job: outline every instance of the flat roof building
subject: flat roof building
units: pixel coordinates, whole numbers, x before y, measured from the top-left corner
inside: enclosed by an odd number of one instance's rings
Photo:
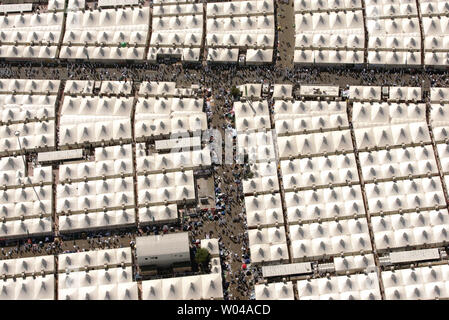
[[[136,247],[137,261],[140,266],[147,266],[168,267],[181,264],[188,262],[190,263],[190,256],[189,237],[187,232],[181,232],[183,233],[178,233],[140,237],[136,237]]]

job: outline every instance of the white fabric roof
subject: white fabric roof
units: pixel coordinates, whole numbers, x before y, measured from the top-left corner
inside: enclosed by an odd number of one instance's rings
[[[388,215],[383,217],[379,216],[373,217],[372,222],[373,229],[375,236],[376,247],[380,249],[395,248],[400,248],[410,246],[419,246],[425,244],[439,244],[448,239],[449,221],[446,215],[447,210],[434,210],[432,211],[423,211],[404,214],[398,214]]]
[[[61,232],[68,232],[84,230],[103,229],[119,227],[123,227],[135,224],[135,214],[133,209],[128,209],[124,210],[116,210],[104,212],[93,212],[86,214],[82,213],[68,216],[59,216],[59,227]]]
[[[208,53],[207,60],[211,62],[224,63],[237,62],[238,58],[239,49],[232,49],[226,48],[228,49],[220,48],[208,48]]]
[[[208,250],[211,255],[211,256],[218,257],[220,254],[219,241],[217,238],[214,238],[210,239],[202,239],[200,244],[201,248],[204,248]]]
[[[294,103],[277,100],[274,105],[274,116],[276,131],[278,135],[286,133],[303,133],[309,131],[314,131],[320,129],[336,129],[349,126],[346,111],[346,102],[330,101],[295,101]]]
[[[360,250],[371,250],[371,245],[366,221],[363,217],[358,219],[351,219],[338,221],[332,221],[299,225],[290,225],[290,233],[292,241],[292,254],[294,259],[300,259],[305,257],[310,258],[316,258],[325,255],[336,255],[342,253],[351,253],[360,252]]]
[[[110,265],[115,265],[123,263],[128,264],[132,263],[131,248],[119,248],[117,249],[97,250],[82,252],[73,253],[59,254],[58,259],[58,271],[66,271],[67,269],[73,271],[80,270],[86,266],[91,267],[104,266],[104,264]]]
[[[342,130],[340,131],[333,131],[321,133],[317,133],[298,135],[286,136],[278,137],[279,156],[281,159],[299,155],[315,155],[335,152],[350,151],[353,149],[349,130]]]
[[[255,292],[256,300],[294,300],[293,285],[291,281],[286,283],[280,282],[276,283],[264,284],[255,285]]]
[[[52,230],[52,225],[50,217],[45,217],[41,219],[40,218],[32,219],[26,219],[23,221],[18,220],[10,221],[3,222],[0,226],[0,236],[3,238],[12,238],[29,236],[36,235],[46,235],[51,234]]]
[[[138,198],[140,204],[162,204],[166,201],[170,202],[170,203],[183,201],[185,199],[188,201],[195,199],[195,189],[194,184],[193,171],[187,171],[183,172],[169,172],[165,174],[153,174],[146,176],[138,176],[138,181],[137,185],[138,189]]]
[[[147,156],[143,150],[138,148],[143,148],[139,143],[137,146],[136,171],[142,173],[146,171],[149,173],[152,172],[158,172],[164,169],[170,170],[183,168],[188,169],[193,169],[202,166],[209,166],[211,162],[210,150],[208,146],[201,150],[187,151],[176,152],[165,154],[152,154]]]
[[[422,146],[420,147],[412,147],[396,149],[367,152],[360,153],[360,160],[362,168],[362,172],[365,180],[380,179],[385,179],[393,176],[398,177],[407,177],[410,175],[424,175],[428,173],[438,173],[437,167],[432,147],[430,146]]]
[[[306,221],[315,221],[319,219],[340,217],[361,216],[364,214],[364,206],[360,187],[356,185],[352,186],[346,186],[322,189],[301,191],[296,193],[294,192],[286,192],[286,204],[288,220],[291,222]]]
[[[298,292],[300,300],[326,300],[330,299],[339,300],[380,300],[381,296],[379,286],[379,281],[376,272],[366,274],[359,274],[348,276],[339,276],[327,278],[322,278],[306,280],[301,280],[297,282]]]
[[[176,221],[178,218],[177,204],[170,204],[168,205],[154,206],[139,208],[139,221],[141,224],[150,223],[159,223],[172,221]]]
[[[358,182],[358,174],[355,159],[353,154],[348,154],[346,155],[333,155],[325,157],[307,158],[281,161],[280,164],[283,176],[284,189],[291,189],[295,188],[316,186],[323,185],[347,183],[349,181]]]
[[[288,84],[274,84],[273,89],[273,98],[276,99],[281,99],[292,98],[293,86],[294,85]]]
[[[118,178],[103,180],[88,181],[62,185],[60,184],[57,185],[57,196],[58,194],[57,209],[58,212],[66,212],[69,210],[72,212],[95,209],[99,209],[105,207],[110,208],[133,205],[134,199],[133,184],[132,177],[127,177],[123,178]]]
[[[10,278],[0,283],[0,300],[54,300],[54,287],[55,279],[53,275],[48,275],[44,277],[37,277],[34,279],[33,277],[21,278],[14,279]]]
[[[385,288],[386,299],[391,300],[425,300],[439,298],[445,298],[449,297],[449,265],[437,265],[437,266],[414,268],[416,269],[403,269],[392,271],[386,271],[382,272],[382,278]]]
[[[190,300],[211,299],[222,299],[223,297],[221,275],[216,273],[210,274],[173,278],[167,278],[163,279],[142,281],[142,300],[177,300],[186,299]]]
[[[369,208],[372,213],[381,211],[386,212],[417,208],[417,207],[424,208],[439,206],[443,205],[444,199],[440,180],[434,177],[430,178],[419,178],[411,180],[400,180],[395,182],[391,181],[387,182],[382,182],[377,184],[368,184],[366,187],[366,191],[368,199]]]

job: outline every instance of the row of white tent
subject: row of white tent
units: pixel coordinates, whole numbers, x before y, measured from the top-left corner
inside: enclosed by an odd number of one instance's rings
[[[332,131],[328,132],[307,134],[286,136],[278,137],[279,156],[282,160],[291,156],[295,157],[299,155],[305,156],[320,155],[338,152],[353,151],[353,145],[350,132],[349,130],[343,130],[339,131]]]
[[[334,276],[326,278],[320,278],[305,280],[301,280],[297,281],[297,286],[299,298],[301,300],[381,300],[381,295],[379,287],[379,280],[376,272],[371,273],[363,274],[358,274],[347,276]]]
[[[383,49],[392,50],[399,49],[408,48],[410,52],[416,52],[420,53],[421,42],[417,40],[419,36],[413,37],[406,36],[404,37],[400,37],[396,35],[380,35],[378,36],[374,36],[370,37],[368,42],[368,46],[371,50],[369,51],[378,50],[385,50]]]
[[[271,192],[279,190],[279,183],[276,168],[276,162],[262,162],[260,163],[250,163],[250,169],[253,174],[253,177],[243,181],[243,190],[245,194],[258,192]],[[250,157],[248,161],[252,162],[258,159],[256,159]]]
[[[14,279],[10,278],[5,281],[0,281],[0,300],[55,300],[55,277],[52,275],[48,275],[44,277],[40,276],[33,278],[35,277],[20,278]]]
[[[201,275],[181,277],[142,281],[142,300],[196,300],[223,299],[222,279],[221,274],[215,273]]]
[[[43,59],[48,60],[56,58],[57,46],[43,46],[37,45],[33,46],[15,45],[0,45],[0,58],[3,58],[12,60],[35,59]]]
[[[382,3],[379,1],[376,0],[372,1],[368,1],[365,7],[368,16],[377,18],[397,16],[418,16],[418,10],[415,2],[409,1],[391,1]]]
[[[337,31],[333,32],[325,33],[321,31],[315,32],[316,31],[311,31],[307,33],[297,33],[295,39],[295,47],[302,50],[307,49],[323,49],[327,48],[331,50],[345,49],[352,50],[357,50],[361,51],[364,47],[364,34],[353,30],[344,31],[346,32]]]
[[[275,123],[276,133],[279,135],[297,133],[304,133],[309,131],[328,130],[340,129],[349,127],[349,125],[346,112],[342,112],[333,114],[329,114],[315,115],[311,114],[307,115],[299,114],[280,114],[276,112],[275,115]]]
[[[180,16],[187,15],[198,14],[202,13],[202,5],[197,3],[178,3],[174,4],[171,4],[156,6],[153,7],[153,11],[152,13],[153,17],[158,16],[169,16],[176,15]]]
[[[449,1],[445,0],[425,0],[420,2],[420,4],[421,12],[422,16],[426,16],[436,14],[448,13],[449,11]]]
[[[274,0],[250,0],[248,1],[240,1],[218,2],[207,3],[207,8],[206,12],[208,17],[219,16],[232,16],[245,15],[243,16],[251,15],[274,14]]]
[[[255,48],[269,48],[273,47],[274,43],[274,34],[258,33],[237,34],[229,31],[227,32],[208,34],[206,40],[208,46],[213,48],[218,47],[232,47]]]
[[[356,11],[346,11],[318,13],[295,14],[295,25],[296,37],[301,34],[308,34],[319,33],[331,35],[334,34],[358,34],[363,40],[364,36],[364,30],[363,13],[361,9]],[[363,42],[361,47],[363,48]]]
[[[374,50],[376,51],[369,51],[367,60],[369,64],[376,65],[382,65],[399,66],[408,65],[413,66],[421,64],[421,56],[420,52],[406,51],[384,50],[380,51]],[[425,63],[428,65],[435,65],[438,63]]]
[[[13,42],[17,41],[21,43],[25,43],[30,44],[33,40],[34,42],[45,41],[49,41],[54,44],[55,43],[59,43],[64,14],[60,12],[56,13],[46,12],[48,13],[28,13],[20,14],[2,15],[0,18],[0,39],[4,42]]]
[[[47,118],[54,118],[55,114],[55,110],[56,96],[38,95],[0,95],[0,104],[2,105],[1,112],[1,122],[19,122],[30,121]]]
[[[135,214],[134,209],[124,209],[120,210],[113,210],[86,213],[81,213],[68,216],[63,215],[59,216],[59,228],[60,232],[80,232],[88,230],[102,229],[121,228],[130,226],[136,224]]]
[[[142,31],[133,31],[133,29],[121,31],[110,31],[110,29],[104,29],[106,30],[82,31],[83,32],[70,31],[65,35],[64,40],[65,43],[73,45],[83,45],[86,43],[94,44],[99,43],[116,45],[123,42],[129,43],[132,45],[138,44],[139,45],[145,45],[146,41],[146,32]]]
[[[270,0],[258,0],[256,1],[250,1],[214,3],[207,4],[206,44],[207,48],[207,61],[214,63],[236,63],[239,59],[239,48],[246,48],[245,64],[250,65],[254,65],[270,63],[273,61],[273,50],[275,34],[274,3]]]
[[[256,300],[294,300],[293,282],[281,282],[262,284],[255,284],[255,296]]]
[[[285,238],[283,243],[275,244],[272,245],[268,244],[258,244],[250,245],[251,263],[257,264],[274,263],[272,262],[288,261],[289,257],[287,245]]]
[[[139,96],[145,96],[147,95],[152,97],[155,96],[170,97],[193,96],[193,92],[191,88],[178,88],[176,82],[154,81],[143,81],[140,86],[138,92]]]
[[[311,116],[328,115],[341,115],[346,114],[347,105],[346,102],[336,101],[291,101],[277,100],[274,104],[275,115],[274,116],[275,120],[285,117],[286,118],[296,115],[303,117]]]
[[[62,59],[74,59],[79,60],[77,59],[99,60],[97,61],[106,60],[113,60],[117,61],[130,60],[139,60],[143,59],[144,55],[145,48],[141,47],[130,47],[126,48],[114,46],[112,47],[90,46],[92,47],[78,46],[62,46],[59,57]]]
[[[243,162],[247,156],[248,161],[253,163],[258,162],[265,162],[263,163],[270,162],[276,160],[276,156],[273,143],[267,143],[263,145],[246,146],[242,147],[238,144],[238,148],[236,155],[237,160]],[[238,140],[242,141],[243,140],[242,136],[246,137],[248,134],[237,134]],[[251,134],[253,133],[248,133]]]
[[[260,225],[274,225],[278,223],[283,223],[284,219],[280,197],[279,192],[274,194],[269,194],[254,196],[249,196],[245,197],[245,207],[247,223],[249,227],[254,227]]]
[[[372,250],[367,224],[365,219],[350,220],[346,220],[317,223],[298,225],[290,225],[290,236],[292,240],[291,244],[292,256],[295,261],[315,259],[325,256],[329,257],[334,255],[360,253],[361,251],[368,252]]]
[[[170,115],[160,115],[152,113],[138,113],[135,117],[135,125],[136,129],[135,133],[136,137],[157,136],[162,135],[166,135],[174,133],[193,132],[200,130],[207,130],[207,118],[206,114],[202,112],[194,113],[187,113],[174,113]]]
[[[73,212],[87,210],[118,207],[134,205],[134,196],[133,181],[132,177],[127,177],[123,178],[116,178],[112,179],[91,181],[68,184],[57,184],[57,201],[56,208],[57,212],[66,212],[69,210]]]
[[[48,92],[51,94],[57,94],[60,86],[60,80],[34,79],[0,79],[0,93],[3,94],[21,93],[26,95],[31,93],[38,94],[45,94]]]
[[[336,221],[327,221],[319,223],[299,224],[289,225],[291,241],[309,240],[313,240],[343,236],[351,236],[368,233],[368,226],[365,218],[361,218],[357,219],[344,219]],[[368,241],[363,248],[363,249],[371,245],[368,237]]]
[[[316,1],[300,0],[294,0],[294,11],[297,12],[322,11],[334,11],[348,9],[362,9],[362,4],[361,0],[320,0]]]
[[[426,106],[424,103],[416,104],[394,103],[364,103],[356,102],[353,106],[353,120],[355,124],[355,127],[360,127],[374,125],[378,124],[381,125],[385,124],[406,123],[425,120],[426,110]]]
[[[233,48],[229,47],[227,48],[208,48],[207,55],[207,61],[217,63],[237,63],[239,59],[239,48]],[[248,49],[245,60],[247,65],[256,65],[266,63],[271,63],[273,59],[273,49],[262,49]]]
[[[33,216],[43,214],[49,215],[51,213],[52,189],[51,185],[44,185],[46,186],[26,187],[25,188],[9,189],[0,191],[0,205],[1,209],[0,214],[0,218],[18,218],[24,216]]]
[[[382,88],[379,86],[350,86],[349,89],[349,96],[350,100],[359,101],[380,101],[382,97]]]
[[[345,186],[329,188],[296,192],[286,192],[286,205],[287,215],[289,223],[312,221],[317,221],[320,219],[327,219],[349,217],[360,216],[364,216],[364,207],[361,189],[359,185]]]
[[[360,271],[364,271],[375,268],[374,254],[366,254],[364,255],[348,256],[338,257],[334,257],[333,261],[336,273],[341,273],[349,271],[351,272]]]
[[[426,122],[411,122],[413,123],[395,124],[386,126],[382,126],[374,124],[368,127],[355,129],[356,142],[359,149],[363,149],[367,148],[370,149],[376,147],[397,146],[430,142],[430,137],[428,128]]]
[[[68,32],[81,32],[87,30],[97,31],[106,30],[118,31],[135,30],[139,30],[145,33],[148,32],[150,16],[150,7],[144,7],[140,8],[134,7],[130,7],[118,10],[112,9],[93,10],[79,11],[72,11],[67,13],[66,28],[66,36]],[[146,38],[145,36],[143,43],[145,42]]]
[[[237,136],[237,149],[243,149],[248,152],[252,149],[257,149],[261,147],[265,147],[274,148],[273,139],[273,135],[272,131],[268,131],[260,130],[261,131],[249,132],[239,133]]]
[[[83,97],[79,96],[75,97],[65,96],[62,107],[60,124],[60,145],[71,145],[84,142],[92,142],[126,139],[131,139],[131,126],[130,117],[134,98],[101,97]]]
[[[448,113],[446,109],[448,108],[447,104],[442,104],[442,102],[439,104],[431,104],[430,121],[435,140],[438,144],[438,142],[445,142],[449,137],[449,121],[445,119],[447,119],[447,115]]]
[[[95,85],[95,81],[89,80],[66,80],[66,82],[64,88],[64,94],[72,95],[81,94],[93,94],[94,87]],[[120,85],[124,86],[124,83]],[[107,81],[110,82],[114,82],[112,81]],[[122,83],[124,82],[119,82]]]
[[[35,257],[12,259],[0,260],[0,274],[9,276],[27,274],[46,272],[51,273],[55,270],[55,261],[54,256],[37,256]]]
[[[306,158],[291,160],[284,160],[280,162],[281,169],[283,177],[283,181],[284,189],[305,188],[314,186],[346,184],[350,182],[358,182],[358,174],[355,159],[353,154],[348,154],[346,155],[336,155],[325,157]]]
[[[267,244],[280,244],[285,243],[286,236],[285,233],[285,229],[282,227],[268,227],[270,228],[265,228],[248,230],[248,237],[250,245]]]
[[[119,265],[123,263],[127,264],[127,265],[132,263],[131,249],[129,247],[123,248],[100,250],[94,250],[81,252],[58,254],[58,270],[63,272],[68,271],[75,271],[82,270],[86,267],[102,267],[105,265],[112,266]]]
[[[422,98],[422,88],[418,87],[389,87],[389,100],[404,101],[420,101]]]
[[[139,219],[139,224],[165,223],[177,221],[178,217],[177,204],[166,204],[168,205],[153,206],[143,207],[138,209]]]
[[[7,221],[0,224],[0,237],[5,238],[16,238],[30,236],[39,236],[48,235],[52,233],[52,221],[50,217],[45,217],[43,218],[34,218],[21,220],[17,220]]]
[[[74,97],[66,96],[63,101],[62,112],[63,116],[71,115],[75,116],[79,115],[100,116],[100,115],[115,116],[129,116],[133,102],[133,98],[105,97],[93,96],[95,97]]]
[[[117,141],[121,139],[131,139],[131,126],[129,117],[97,116],[88,115],[78,116],[63,116],[61,117],[60,138],[60,145],[72,145],[86,142],[91,143],[95,142],[108,141],[112,140]]]
[[[121,174],[130,174],[133,172],[132,161],[132,147],[128,143],[127,145],[118,146],[102,147],[95,148],[95,161],[71,163],[69,164],[64,164],[59,167],[59,181],[64,181],[68,179],[73,180],[81,179],[85,177],[90,178],[94,177],[113,176]]]
[[[122,81],[101,81],[100,94],[125,95],[130,95],[132,91],[132,82]],[[83,82],[91,82],[87,80]],[[72,84],[73,86],[73,81]]]
[[[34,167],[32,173],[25,177],[25,169],[23,159],[22,157],[4,157],[0,159],[0,185],[5,186],[22,186],[22,184],[27,185],[44,183],[42,184],[48,184],[52,182],[52,168],[48,166],[44,167]]]
[[[263,129],[269,129],[271,128],[269,115],[268,102],[265,100],[261,101],[255,102],[248,101],[244,102],[234,102],[233,108],[236,120],[236,130],[239,132],[254,129],[262,130]],[[256,124],[263,124],[261,126]]]
[[[270,35],[274,35],[274,15],[266,15],[264,16],[234,17],[224,18],[209,18],[207,21],[207,25],[208,37],[214,34],[218,35],[233,31],[235,35],[257,35],[261,34]]]
[[[414,269],[402,269],[391,271],[382,271],[382,280],[385,290],[386,299],[391,300],[425,300],[447,298],[449,297],[449,265],[435,265],[435,266],[412,268]]]
[[[166,202],[180,202],[184,200],[191,201],[195,200],[195,186],[193,172],[194,171],[178,172],[169,172],[165,174],[154,174],[146,176],[138,176],[137,180],[138,198],[139,204],[163,204]]]
[[[89,287],[74,288],[58,289],[58,299],[61,300],[138,300],[138,293],[137,282],[124,282],[122,283],[101,285],[87,286]]]
[[[319,50],[297,49],[294,53],[294,63],[297,64],[362,64],[364,60],[364,51],[360,50],[349,50],[344,49],[334,50],[326,50],[328,49]]]
[[[413,212],[408,214],[397,214],[371,217],[371,223],[373,230],[377,249],[397,248],[411,246],[417,246],[433,244],[442,244],[449,241],[449,220],[447,214],[447,210]]]
[[[375,184],[366,184],[366,193],[368,200],[369,209],[371,213],[382,212],[396,212],[400,210],[420,208],[434,208],[437,206],[445,206],[445,198],[443,192],[441,181],[438,177],[430,177],[426,178],[420,178],[409,180],[402,180],[382,182]]]
[[[132,267],[125,267],[123,268],[95,269],[87,271],[77,271],[66,273],[60,273],[58,276],[58,289],[60,293],[63,290],[71,289],[80,290],[91,290],[95,293],[96,286],[103,285],[126,283],[132,282]],[[92,296],[91,299],[96,300]]]
[[[171,152],[167,154],[163,154],[153,153],[147,156],[144,149],[144,144],[137,144],[136,149],[137,149],[136,160],[136,171],[139,173],[150,172],[158,172],[164,170],[175,170],[179,171],[182,167],[185,169],[195,169],[201,166],[205,167],[211,165],[211,159],[209,147],[199,150],[188,151],[178,150],[181,152]]]
[[[427,146],[411,147],[368,152],[363,152],[359,155],[362,171],[365,181],[375,179],[389,179],[392,177],[407,177],[410,175],[425,175],[429,173],[436,174],[438,173],[438,168],[432,146],[428,145]]]

